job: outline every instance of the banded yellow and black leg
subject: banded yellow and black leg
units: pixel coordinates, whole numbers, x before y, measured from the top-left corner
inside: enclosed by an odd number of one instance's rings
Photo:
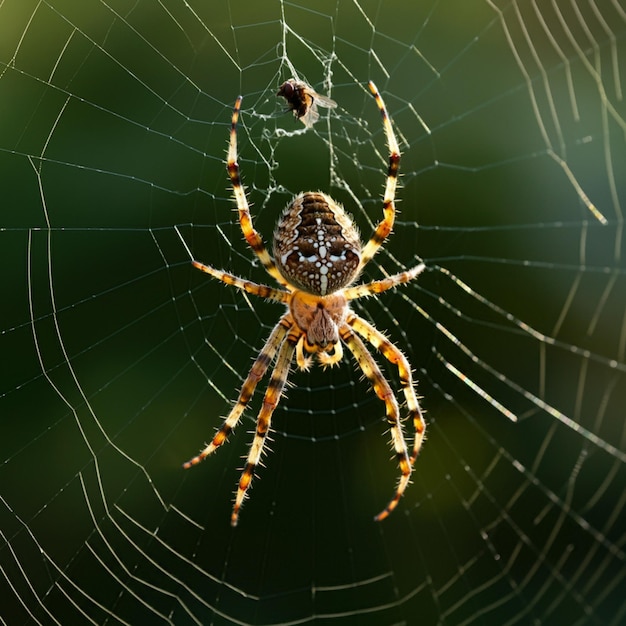
[[[192,265],[203,272],[227,284],[247,292],[247,293],[270,300],[283,302],[287,303],[289,299],[289,292],[252,282],[222,270],[217,269],[194,260]]]
[[[249,402],[259,382],[265,374],[281,344],[285,342],[285,337],[292,325],[292,321],[289,315],[285,314],[274,328],[265,344],[252,366],[244,382],[236,402],[220,428],[217,431],[210,444],[205,447],[199,454],[185,463],[183,467],[188,469],[202,461],[224,443],[236,425]]]
[[[375,518],[376,522],[386,518],[396,507],[408,484],[412,469],[408,451],[403,433],[397,401],[389,384],[383,376],[377,364],[360,338],[345,324],[340,331],[342,341],[345,343],[354,356],[361,370],[369,380],[376,394],[385,404],[387,421],[390,427],[392,441],[401,474],[395,494],[385,508]]]
[[[243,96],[239,96],[235,103],[231,120],[230,140],[227,158],[227,169],[236,200],[240,226],[246,241],[266,270],[278,283],[291,290],[293,289],[280,273],[265,246],[260,235],[254,228],[245,191],[242,182],[238,163],[237,144],[237,125]]]
[[[412,280],[425,270],[425,265],[421,263],[412,268],[394,275],[389,276],[383,279],[372,281],[373,282],[358,285],[344,289],[344,295],[347,301],[376,295]]]
[[[378,223],[372,236],[363,249],[360,264],[360,268],[364,267],[373,257],[391,232],[395,221],[395,205],[394,201],[397,183],[400,159],[400,150],[383,100],[374,84],[371,80],[368,85],[375,99],[381,114],[389,152],[389,162],[383,202],[383,219]]]
[[[347,318],[347,324],[351,327],[369,343],[375,347],[388,361],[398,368],[400,383],[404,393],[409,413],[409,418],[413,424],[415,435],[412,452],[410,458],[411,465],[413,465],[418,455],[425,437],[426,426],[416,393],[410,365],[404,354],[382,333],[369,323],[355,314],[353,314]]]
[[[274,370],[267,388],[257,420],[255,435],[253,442],[250,448],[245,466],[239,481],[231,517],[231,526],[237,526],[239,512],[254,475],[255,469],[260,461],[263,450],[271,424],[271,417],[279,401],[287,379],[296,344],[299,338],[299,333],[292,331],[283,343],[277,356]]]

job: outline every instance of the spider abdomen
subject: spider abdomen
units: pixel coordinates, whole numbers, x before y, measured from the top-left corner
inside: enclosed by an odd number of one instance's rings
[[[306,192],[298,195],[287,207],[275,230],[273,251],[276,265],[283,276],[291,283],[298,288],[316,295],[326,295],[344,287],[355,280],[358,272],[361,256],[361,241],[357,230],[351,218],[342,207],[326,194],[319,192]]]

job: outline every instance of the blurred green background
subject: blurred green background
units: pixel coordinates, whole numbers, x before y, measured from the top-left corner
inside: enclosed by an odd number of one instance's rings
[[[0,348],[4,365],[0,386],[0,556],[3,623],[287,624],[335,621],[344,624],[616,624],[625,619],[623,529],[625,358],[623,229],[624,159],[624,13],[617,4],[556,3],[455,1],[302,3],[7,0],[0,4],[0,267],[4,297],[0,306]],[[191,256],[259,282],[269,281],[244,244],[235,216],[224,164],[232,104],[243,93],[239,157],[257,227],[268,240],[283,206],[301,189],[322,189],[346,204],[366,239],[380,215],[386,153],[379,113],[365,86],[374,79],[387,103],[403,152],[396,232],[363,277],[374,279],[425,260],[429,270],[415,284],[355,306],[405,351],[414,367],[430,431],[410,487],[396,512],[381,525],[371,521],[392,495],[397,475],[379,402],[348,358],[333,371],[292,372],[287,397],[275,413],[273,439],[236,529],[228,527],[232,497],[263,388],[230,442],[199,468],[181,469],[218,427],[281,309],[221,286],[190,267]],[[296,73],[339,104],[307,133],[274,95],[281,82]],[[603,227],[588,210],[550,151],[559,156],[610,223]],[[446,360],[486,390],[481,398],[445,367]],[[488,399],[488,395],[519,416],[514,425]],[[397,374],[384,368],[397,390]]]

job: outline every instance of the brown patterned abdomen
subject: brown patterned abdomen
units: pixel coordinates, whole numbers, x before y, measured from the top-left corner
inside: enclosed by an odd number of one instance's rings
[[[308,192],[297,195],[285,210],[274,234],[274,260],[281,274],[297,288],[316,295],[327,295],[352,283],[357,276],[361,253],[361,243],[358,232],[350,216],[326,194],[319,192]]]

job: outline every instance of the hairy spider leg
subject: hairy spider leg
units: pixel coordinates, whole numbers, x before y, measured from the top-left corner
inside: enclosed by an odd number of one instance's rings
[[[289,314],[285,314],[276,325],[252,366],[243,384],[237,401],[209,444],[195,457],[184,463],[183,468],[188,469],[202,461],[224,443],[236,425],[250,400],[258,384],[265,374],[279,348],[284,342],[285,336],[293,325],[293,321]]]
[[[377,396],[385,402],[387,421],[390,427],[392,442],[401,473],[396,492],[386,507],[374,519],[379,522],[384,519],[395,509],[409,482],[412,467],[402,429],[397,402],[390,386],[382,374],[374,359],[360,338],[347,325],[343,325],[340,330],[340,336],[354,356],[361,370],[369,380]]]
[[[229,147],[227,158],[227,168],[236,201],[241,229],[246,241],[267,271],[277,282],[291,291],[293,287],[282,277],[266,248],[259,233],[254,228],[245,191],[242,184],[237,157],[237,125],[243,96],[239,96],[235,103],[232,116]]]
[[[400,383],[404,393],[409,413],[409,418],[413,423],[415,435],[410,461],[412,466],[418,455],[425,437],[426,426],[416,393],[410,365],[404,354],[381,332],[365,320],[355,314],[351,314],[345,322],[368,342],[376,348],[389,362],[397,367],[399,373]]]
[[[395,218],[395,207],[394,202],[400,159],[400,152],[385,105],[374,83],[370,81],[368,86],[375,99],[382,116],[389,152],[389,165],[383,201],[383,219],[378,223],[372,236],[363,249],[360,264],[361,269],[372,259],[392,230]]]
[[[239,512],[254,475],[254,471],[260,460],[268,432],[270,428],[272,415],[279,401],[287,379],[296,344],[301,332],[294,326],[279,350],[273,373],[269,382],[257,420],[255,436],[248,455],[246,464],[239,481],[231,518],[231,526],[237,526]]]
[[[425,268],[425,264],[422,263],[410,269],[388,277],[383,279],[375,280],[371,282],[346,288],[343,292],[345,297],[348,301],[381,293],[402,284],[409,282],[418,276]]]
[[[287,303],[289,299],[289,292],[274,288],[247,280],[230,273],[217,269],[194,260],[192,265],[203,272],[227,284],[247,292],[248,293],[265,299]]]

